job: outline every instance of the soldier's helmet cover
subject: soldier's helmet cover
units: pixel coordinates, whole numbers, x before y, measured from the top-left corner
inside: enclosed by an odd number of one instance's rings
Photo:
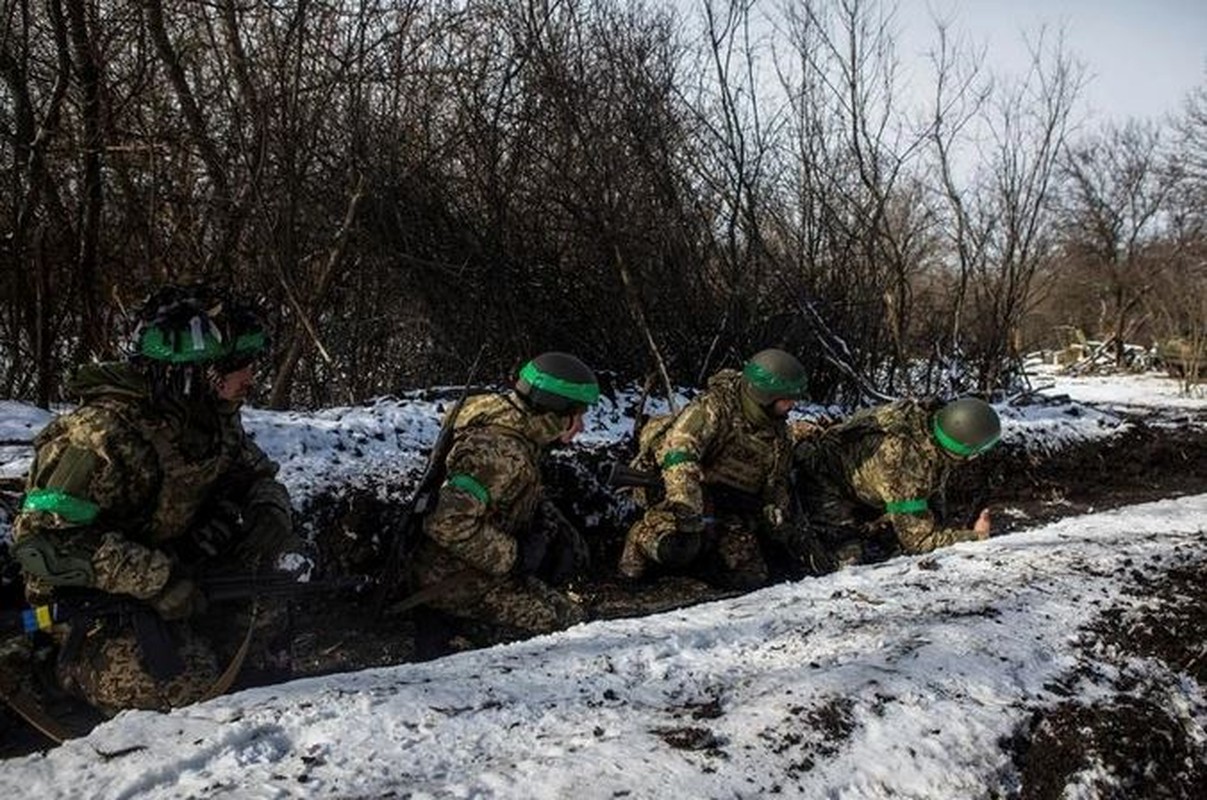
[[[961,457],[971,457],[987,451],[998,443],[1001,433],[1000,419],[997,413],[988,403],[976,398],[966,397],[947,403],[933,416],[932,431],[936,440],[944,450]]]
[[[130,359],[147,372],[158,390],[173,389],[185,396],[196,394],[206,382],[198,379],[212,366],[221,374],[236,371],[248,365],[269,348],[268,336],[260,317],[253,307],[238,302],[219,290],[201,284],[164,286],[150,295],[137,312]]]
[[[515,387],[517,393],[538,410],[562,414],[584,409],[598,401],[600,390],[595,373],[583,362],[575,356],[562,352],[553,351],[541,354],[526,363],[521,369]]]
[[[770,348],[756,353],[744,366],[742,376],[747,390],[759,405],[766,406],[780,399],[803,399],[807,397],[808,384],[806,370],[796,357],[780,349]]]

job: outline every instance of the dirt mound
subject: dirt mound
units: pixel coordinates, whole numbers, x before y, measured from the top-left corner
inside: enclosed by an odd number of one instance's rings
[[[1050,688],[1058,692],[1102,698],[1091,702],[1068,700],[1038,711],[1007,745],[1022,779],[1017,796],[1026,800],[1053,800],[1067,796],[1135,798],[1207,798],[1207,745],[1200,730],[1205,708],[1186,708],[1183,683],[1190,678],[1201,688],[1207,675],[1207,562],[1193,568],[1175,569],[1158,582],[1137,572],[1128,591],[1145,601],[1134,609],[1114,608],[1103,613],[1084,633],[1082,665]]]
[[[971,523],[979,509],[987,506],[1002,513],[995,515],[995,534],[1028,528],[1064,517],[1159,499],[1207,492],[1207,428],[1154,426],[1136,420],[1129,429],[1104,441],[1090,442],[1049,454],[1030,452],[1018,447],[1006,447],[955,472],[948,490],[948,518]]]

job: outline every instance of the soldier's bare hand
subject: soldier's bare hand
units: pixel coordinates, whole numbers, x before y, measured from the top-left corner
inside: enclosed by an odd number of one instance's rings
[[[980,513],[976,521],[973,526],[973,531],[978,534],[978,540],[985,540],[990,537],[991,527],[991,518],[989,509],[985,508]]]

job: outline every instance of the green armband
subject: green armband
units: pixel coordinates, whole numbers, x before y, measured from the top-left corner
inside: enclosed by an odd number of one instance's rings
[[[491,505],[492,499],[489,490],[474,477],[464,473],[452,474],[447,480],[446,483],[467,493],[474,497],[487,506]]]
[[[924,497],[900,501],[893,501],[885,503],[885,512],[891,514],[897,513],[908,514],[919,514],[927,511],[929,507],[928,502]]]

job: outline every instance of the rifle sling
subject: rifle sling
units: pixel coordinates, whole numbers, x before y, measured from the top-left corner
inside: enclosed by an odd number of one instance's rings
[[[388,610],[391,615],[401,614],[440,596],[457,584],[478,571],[468,568],[457,572],[435,583],[420,589],[414,592],[402,600],[390,606]]]
[[[252,605],[249,615],[248,627],[241,644],[233,656],[226,669],[204,695],[202,700],[209,700],[224,694],[234,683],[249,652],[259,608],[259,603],[257,599]]]
[[[56,744],[60,744],[69,739],[79,736],[81,732],[71,729],[51,716],[43,709],[37,700],[26,692],[18,690],[13,692],[0,692],[0,698],[19,716],[41,733]]]

